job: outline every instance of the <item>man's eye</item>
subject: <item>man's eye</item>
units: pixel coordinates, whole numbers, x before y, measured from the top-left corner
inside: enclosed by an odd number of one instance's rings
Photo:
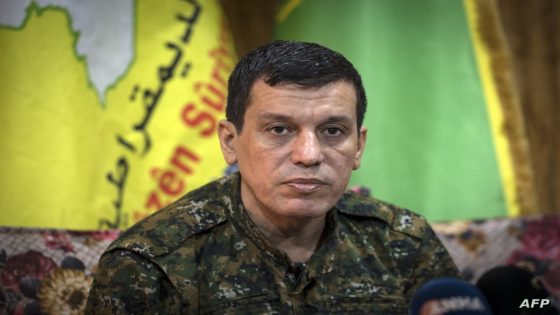
[[[329,136],[341,136],[343,134],[343,130],[341,128],[335,127],[330,127],[328,128],[327,128],[323,131]]]
[[[286,127],[282,126],[275,126],[269,129],[275,134],[282,135],[288,133],[288,129]]]

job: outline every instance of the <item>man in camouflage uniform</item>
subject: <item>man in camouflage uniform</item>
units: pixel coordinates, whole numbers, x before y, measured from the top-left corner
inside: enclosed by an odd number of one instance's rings
[[[239,172],[201,187],[132,227],[110,246],[101,258],[87,304],[87,313],[180,314],[406,314],[411,297],[419,286],[433,277],[457,276],[456,266],[423,217],[384,202],[345,191],[352,170],[359,167],[367,133],[362,124],[366,107],[365,94],[359,74],[342,55],[316,44],[278,41],[252,51],[239,62],[229,80],[226,120],[219,123],[218,134],[226,162],[239,165]]]

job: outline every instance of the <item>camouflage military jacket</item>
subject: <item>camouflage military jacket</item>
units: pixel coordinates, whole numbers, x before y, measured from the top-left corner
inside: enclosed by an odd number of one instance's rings
[[[91,314],[373,314],[406,314],[410,298],[419,285],[434,277],[457,276],[457,269],[448,254],[424,219],[413,213],[379,201],[346,192],[328,215],[324,241],[307,263],[290,264],[287,256],[272,247],[248,217],[240,201],[239,186],[240,177],[238,173],[206,185],[186,195],[176,202],[133,226],[111,245],[102,256],[88,300],[86,313]]]

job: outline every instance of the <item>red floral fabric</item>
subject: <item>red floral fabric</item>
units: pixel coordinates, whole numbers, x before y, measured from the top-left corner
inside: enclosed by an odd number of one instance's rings
[[[537,274],[541,274],[541,280],[550,291],[560,298],[560,217],[544,217],[524,222],[520,227],[521,231],[518,238],[521,244],[521,246],[512,252],[508,259],[507,263],[512,264],[529,263]]]
[[[16,228],[0,228],[0,314],[83,314],[86,300],[92,280],[91,275],[94,271],[101,254],[110,243],[119,236],[119,231],[70,232],[59,230],[30,229]]]
[[[465,279],[474,282],[487,270],[500,265],[519,265],[531,270],[539,279],[556,300],[560,302],[560,216],[552,216],[541,216],[517,218],[507,218],[479,221],[461,221],[438,224],[434,224],[434,229],[454,259]]]
[[[0,275],[0,282],[5,288],[20,292],[20,282],[25,278],[39,280],[41,280],[56,267],[56,263],[50,258],[46,257],[42,254],[34,250],[30,250],[24,253],[12,256],[7,259]]]

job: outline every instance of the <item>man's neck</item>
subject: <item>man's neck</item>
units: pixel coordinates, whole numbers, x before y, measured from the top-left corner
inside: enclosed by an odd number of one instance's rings
[[[291,262],[304,262],[308,261],[320,244],[326,220],[326,216],[315,218],[281,218],[281,220],[267,218],[262,212],[247,209],[247,213],[250,218],[271,244],[274,247],[286,253]]]

